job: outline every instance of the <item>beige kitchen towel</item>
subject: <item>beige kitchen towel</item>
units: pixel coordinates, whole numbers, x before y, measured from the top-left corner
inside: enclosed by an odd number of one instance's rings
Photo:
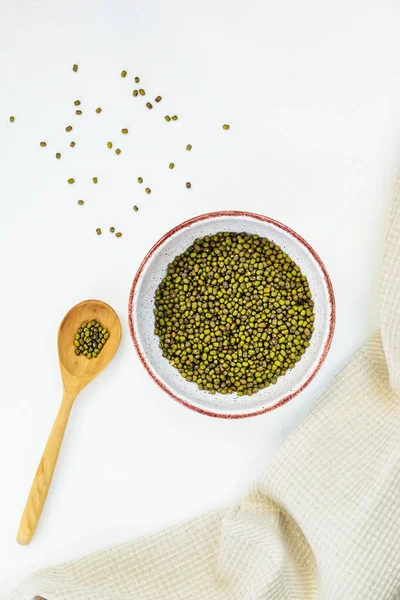
[[[240,505],[219,510],[153,535],[106,550],[68,564],[37,571],[10,596],[10,600],[30,600],[36,596],[51,600],[264,600],[385,600],[400,599],[400,188],[398,184],[384,259],[381,301],[381,333],[377,333],[363,346],[331,384],[313,410],[288,439],[274,460],[256,481]]]

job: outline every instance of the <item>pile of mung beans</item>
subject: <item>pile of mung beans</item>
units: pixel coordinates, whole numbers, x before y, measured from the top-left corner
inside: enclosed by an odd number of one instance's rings
[[[186,380],[196,383],[199,389],[211,393],[251,395],[273,384],[299,361],[309,346],[314,327],[314,304],[307,279],[292,259],[273,241],[248,233],[222,232],[197,239],[185,252],[175,258],[168,267],[166,275],[156,290],[155,299],[155,330],[163,355],[180,373]]]
[[[81,354],[87,358],[97,358],[108,339],[110,335],[107,329],[102,327],[102,325],[95,319],[87,322],[83,322],[78,329],[74,340],[75,352],[76,356]]]

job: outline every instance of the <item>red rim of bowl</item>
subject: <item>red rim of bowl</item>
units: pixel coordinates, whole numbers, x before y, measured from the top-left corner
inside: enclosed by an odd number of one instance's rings
[[[145,256],[138,269],[132,284],[129,299],[128,313],[129,327],[132,339],[140,360],[149,375],[162,390],[179,403],[196,412],[213,417],[227,419],[236,419],[256,416],[273,410],[287,403],[305,389],[317,374],[325,360],[330,348],[335,328],[336,312],[335,298],[331,281],[325,266],[321,259],[308,242],[292,229],[280,222],[266,216],[245,211],[218,211],[197,216],[181,223],[170,230],[155,243]],[[146,265],[155,252],[159,248],[174,234],[196,223],[219,217],[247,217],[272,224],[292,236],[306,248],[319,266],[323,274],[328,293],[328,303],[330,308],[329,325],[329,332],[320,359],[306,381],[295,391],[287,395],[272,405],[256,411],[242,414],[231,414],[217,413],[197,407],[184,400],[172,392],[154,373],[143,354],[135,331],[133,315],[135,290],[141,275]]]

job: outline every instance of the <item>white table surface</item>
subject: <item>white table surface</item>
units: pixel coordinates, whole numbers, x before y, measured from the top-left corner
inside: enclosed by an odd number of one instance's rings
[[[166,1],[3,0],[0,7],[0,175],[1,345],[2,384],[0,424],[1,489],[0,498],[0,596],[7,592],[33,570],[142,535],[200,512],[238,499],[254,475],[274,457],[281,444],[345,361],[378,325],[379,266],[400,149],[400,67],[399,5],[390,0],[321,2],[317,0],[255,0],[245,3],[236,0]],[[165,231],[185,219],[206,211],[243,208],[279,219],[301,233],[323,258],[333,280],[337,303],[337,327],[332,349],[319,375],[302,395],[275,412],[247,420],[227,421],[203,417],[175,403],[153,384],[139,363],[127,328],[127,302],[131,282],[144,253]],[[14,540],[27,494],[61,398],[55,336],[60,321],[71,305],[90,296],[109,302],[120,315],[124,331],[120,350],[106,371],[81,394],[74,407],[50,493],[36,534],[29,547],[19,547]],[[144,98],[132,98],[136,74],[149,94]],[[143,104],[160,93],[164,99],[149,112]],[[153,190],[149,198],[135,180],[140,174]],[[109,138],[124,151],[119,157],[105,147]],[[81,99],[83,116],[75,117],[73,100]],[[124,232],[119,240],[107,232],[110,224]],[[165,123],[163,115],[178,113],[179,122]],[[127,137],[119,133],[122,126],[131,129]],[[80,66],[77,75],[70,70],[75,61]],[[224,122],[232,124],[229,132],[221,131]],[[123,68],[129,72],[125,80],[118,75]],[[171,160],[177,164],[173,173],[167,167]],[[194,146],[190,154],[184,150],[189,141]],[[104,229],[101,238],[95,234],[96,226]],[[75,129],[69,134],[63,129],[71,123]],[[67,186],[69,176],[77,182]]]

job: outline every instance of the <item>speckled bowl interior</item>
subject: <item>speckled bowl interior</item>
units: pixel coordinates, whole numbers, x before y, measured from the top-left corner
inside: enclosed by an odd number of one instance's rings
[[[313,249],[297,234],[284,225],[261,215],[239,212],[223,212],[200,216],[181,224],[166,234],[149,252],[141,264],[133,283],[129,303],[129,315],[131,334],[140,358],[149,374],[174,399],[199,412],[218,417],[237,418],[259,414],[277,407],[288,401],[304,389],[316,374],[328,353],[334,329],[335,315],[334,297],[329,277],[323,264]],[[180,254],[198,238],[221,231],[246,232],[268,238],[280,246],[297,264],[307,277],[315,305],[315,329],[310,341],[310,346],[295,367],[279,378],[277,383],[251,396],[238,397],[235,393],[229,395],[211,394],[199,390],[195,383],[186,381],[161,353],[158,337],[154,335],[154,297],[156,289],[166,273],[168,265],[176,255]]]

